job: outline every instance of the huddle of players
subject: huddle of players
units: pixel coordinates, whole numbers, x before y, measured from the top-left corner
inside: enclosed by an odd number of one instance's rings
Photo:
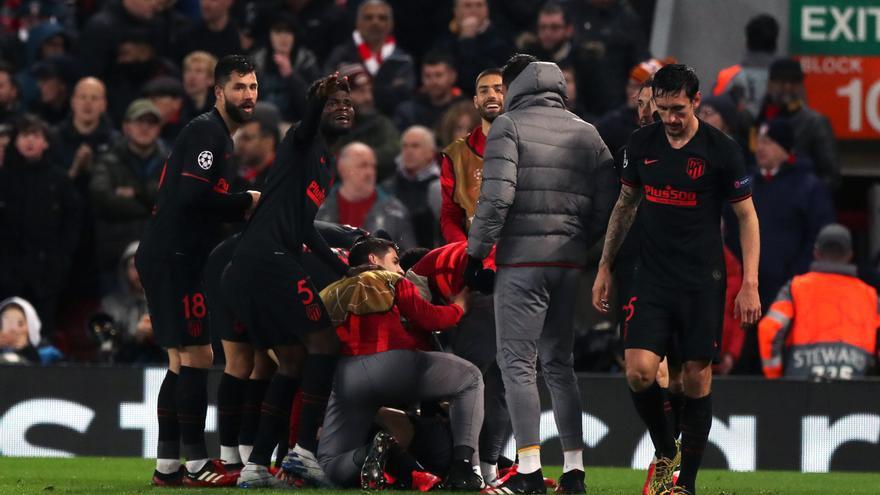
[[[332,160],[327,146],[352,126],[353,110],[346,81],[333,75],[316,82],[309,91],[307,116],[285,135],[263,192],[230,193],[232,133],[251,116],[258,95],[253,66],[241,56],[221,59],[215,72],[216,109],[193,120],[180,135],[163,171],[158,205],[136,257],[160,344],[169,350],[169,368],[158,397],[159,441],[154,483],[161,485],[216,486],[291,487],[290,482],[269,472],[272,451],[286,431],[294,397],[298,390],[296,442],[283,461],[284,471],[323,486],[361,482],[366,489],[390,485],[427,490],[441,482],[424,465],[444,457],[447,489],[476,490],[483,486],[474,457],[483,421],[483,373],[471,363],[447,354],[426,352],[420,342],[398,342],[390,349],[387,331],[403,317],[426,332],[458,324],[468,304],[464,296],[447,295],[448,306],[431,306],[402,275],[396,245],[369,236],[352,246],[350,265],[375,264],[398,278],[378,282],[392,285],[407,304],[387,307],[382,322],[374,321],[376,315],[351,312],[338,333],[358,339],[363,328],[374,331],[372,348],[360,353],[342,338],[344,355],[340,363],[340,339],[311,275],[303,260],[303,246],[330,275],[366,288],[372,272],[352,273],[315,226],[314,216],[332,186]],[[710,294],[690,308],[706,308],[703,316],[686,314],[681,304],[669,305],[659,300],[669,294],[642,281],[631,294],[661,306],[637,311],[634,296],[628,304],[627,373],[637,409],[647,425],[659,455],[651,493],[691,493],[711,420],[706,366],[688,366],[694,362],[711,361],[714,323],[716,291],[683,291],[686,298]],[[720,199],[740,200],[751,207],[741,165],[718,153],[718,136],[707,126],[693,126],[696,86],[688,81],[665,96],[679,95],[690,103],[657,106],[664,122],[634,134],[622,165],[624,186],[612,216],[593,304],[606,312],[611,266],[635,214],[642,183],[649,192],[643,214],[653,216],[655,228],[675,229],[684,223],[703,233],[719,217]],[[675,445],[654,375],[672,337],[672,320],[688,325],[679,336],[687,405],[700,424],[684,438],[686,486],[679,491],[671,483]],[[207,300],[213,316],[216,307],[229,311],[220,330],[228,362],[218,395],[223,462],[209,459],[204,440],[207,370],[212,360],[207,329]],[[659,160],[681,160],[687,145],[704,158],[700,171],[681,170],[691,181],[707,176],[697,194],[701,223],[691,211],[670,213],[657,205],[673,204],[661,194],[651,196],[650,184],[669,179],[645,169]],[[659,259],[645,262],[680,287],[704,287],[704,275],[718,283],[719,272],[703,273],[710,263],[686,259],[706,245],[714,253],[714,236],[708,233],[692,246],[652,246],[653,253],[674,252],[688,269],[683,274]],[[449,399],[449,421],[410,416],[383,407]],[[252,446],[237,446],[241,403],[261,404]],[[243,232],[208,256],[221,221],[249,220]],[[426,457],[413,454],[422,445],[448,447],[445,457],[435,449]],[[375,422],[395,434],[377,433],[369,443],[362,440]],[[467,258],[463,250],[452,270],[461,273]],[[564,493],[584,493],[582,479],[577,487],[558,487]],[[676,149],[670,129],[688,137]],[[505,430],[495,433],[495,462]],[[330,405],[319,446],[317,435],[329,401]],[[745,263],[747,277],[758,252],[752,251]],[[657,324],[641,323],[633,333],[635,315]],[[752,304],[740,304],[751,312],[745,320],[756,318]],[[208,262],[208,284],[202,285],[202,271]],[[435,438],[430,442],[412,442],[417,435]],[[748,208],[735,208],[743,220],[749,216]],[[488,478],[495,464],[481,463]],[[181,442],[186,464],[179,464]],[[758,224],[740,221],[746,230]],[[660,146],[666,155],[650,154]]]

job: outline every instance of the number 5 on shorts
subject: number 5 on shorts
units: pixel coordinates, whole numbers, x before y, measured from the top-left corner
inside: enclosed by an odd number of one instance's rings
[[[307,279],[302,279],[298,281],[297,288],[298,294],[304,294],[303,299],[303,304],[307,305],[313,302],[314,298],[314,293],[311,288],[306,284],[308,283]]]

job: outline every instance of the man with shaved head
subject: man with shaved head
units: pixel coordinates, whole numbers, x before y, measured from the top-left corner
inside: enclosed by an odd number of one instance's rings
[[[106,87],[102,81],[93,77],[84,77],[75,85],[70,102],[71,112],[68,118],[56,127],[53,147],[56,151],[56,161],[68,171],[68,176],[75,180],[81,176],[87,177],[94,159],[100,153],[106,151],[118,135],[106,115],[107,105]],[[87,187],[88,180],[82,179]]]
[[[399,102],[406,99],[415,88],[415,67],[411,56],[397,46],[393,35],[394,21],[392,7],[383,0],[366,0],[358,7],[354,32],[351,40],[337,47],[330,53],[326,66],[326,72],[334,72],[344,65],[356,63],[362,64],[373,79],[374,94],[377,108],[385,115],[391,116]]]
[[[355,226],[371,232],[380,229],[387,231],[395,242],[404,250],[416,245],[409,219],[409,214],[405,206],[395,197],[376,185],[376,156],[372,148],[360,142],[353,142],[341,149],[337,165],[338,175],[341,185],[329,194],[315,218],[324,221]]]
[[[396,174],[381,183],[384,189],[399,199],[408,209],[417,244],[423,247],[433,248],[439,244],[439,218],[441,198],[440,177],[440,170],[434,133],[426,127],[416,125],[408,128],[401,137],[401,152],[396,159]]]

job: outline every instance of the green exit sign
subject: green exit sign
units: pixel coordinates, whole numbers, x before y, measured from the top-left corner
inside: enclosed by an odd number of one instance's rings
[[[790,0],[790,53],[795,54],[880,55],[880,0]]]

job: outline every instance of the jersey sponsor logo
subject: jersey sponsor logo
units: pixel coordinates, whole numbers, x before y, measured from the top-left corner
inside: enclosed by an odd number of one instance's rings
[[[658,160],[660,159],[651,159],[645,158],[644,160],[644,164],[647,166],[652,165],[660,161]]]
[[[658,188],[648,185],[644,185],[645,198],[649,201],[655,203],[668,205],[690,207],[697,206],[697,192],[685,191],[675,189],[668,185],[664,188]]]
[[[306,192],[308,197],[312,200],[315,205],[319,207],[322,205],[325,200],[325,192],[316,181],[312,180],[308,187]]]
[[[228,182],[224,178],[220,178],[217,183],[213,188],[213,191],[222,194],[228,194],[230,186]]]
[[[745,177],[739,179],[735,181],[734,182],[734,188],[737,189],[748,186],[751,182],[753,177],[749,176],[745,176]]]
[[[321,317],[323,312],[321,307],[318,303],[314,303],[306,306],[306,315],[308,319],[314,322],[319,321]]]
[[[204,170],[209,170],[213,163],[213,155],[211,151],[204,151],[200,152],[197,158],[197,162],[200,168]]]
[[[705,160],[698,158],[692,158],[694,157],[688,159],[687,168],[687,174],[694,180],[698,179],[704,175],[706,164]]]

